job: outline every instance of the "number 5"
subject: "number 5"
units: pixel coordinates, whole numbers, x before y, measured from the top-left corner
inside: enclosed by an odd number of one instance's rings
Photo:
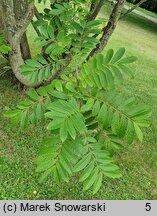
[[[150,211],[151,209],[151,203],[146,203],[145,209],[146,211]]]

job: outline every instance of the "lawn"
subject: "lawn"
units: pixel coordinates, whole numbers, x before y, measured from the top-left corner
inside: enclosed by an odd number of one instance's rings
[[[93,196],[91,191],[82,192],[82,184],[77,182],[77,177],[75,177],[68,183],[58,186],[50,179],[46,182],[42,184],[38,183],[39,176],[35,171],[35,167],[34,160],[38,153],[38,149],[41,144],[42,137],[46,136],[47,132],[43,126],[30,126],[27,130],[22,131],[18,128],[11,128],[9,124],[9,120],[4,118],[2,114],[5,110],[15,107],[19,98],[25,98],[25,92],[21,92],[16,89],[11,82],[4,78],[0,80],[0,163],[1,172],[0,187],[0,199],[88,199],[109,199],[113,200],[122,199],[157,199],[157,111],[157,24],[154,23],[134,14],[130,14],[125,20],[120,21],[114,34],[109,42],[108,47],[116,49],[120,47],[125,47],[127,51],[127,55],[137,55],[138,61],[132,67],[136,78],[132,80],[126,80],[124,86],[119,87],[127,96],[134,95],[141,101],[149,105],[153,112],[151,119],[151,124],[149,128],[145,130],[144,142],[142,144],[137,141],[116,155],[116,160],[122,171],[123,177],[117,180],[106,178],[101,189],[97,194]],[[32,49],[34,54],[36,49]]]

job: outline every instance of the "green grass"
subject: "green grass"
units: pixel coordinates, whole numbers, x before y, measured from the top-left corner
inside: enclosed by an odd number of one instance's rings
[[[15,89],[7,79],[0,80],[0,143],[1,147],[0,158],[1,177],[0,184],[0,199],[113,199],[157,199],[157,149],[157,74],[157,51],[157,31],[156,33],[157,25],[149,21],[134,14],[133,14],[119,23],[118,27],[109,42],[108,47],[116,49],[120,47],[126,47],[127,53],[138,57],[138,61],[131,66],[136,76],[134,80],[126,80],[125,85],[120,88],[125,92],[127,96],[133,95],[150,106],[153,112],[151,120],[151,126],[145,130],[144,142],[141,144],[137,141],[122,152],[116,155],[116,160],[123,174],[122,178],[113,180],[108,178],[104,179],[103,185],[99,193],[93,196],[91,191],[82,192],[82,184],[77,182],[77,177],[74,177],[69,183],[65,183],[59,186],[54,183],[51,178],[43,184],[38,183],[39,175],[35,173],[35,167],[34,160],[38,153],[38,149],[41,144],[42,137],[46,136],[47,132],[43,126],[30,126],[27,130],[22,131],[18,128],[11,128],[8,119],[3,118],[2,114],[4,111],[14,107],[19,98],[25,98],[25,92],[21,92]]]

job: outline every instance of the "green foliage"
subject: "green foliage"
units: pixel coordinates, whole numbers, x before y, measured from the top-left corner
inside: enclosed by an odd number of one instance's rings
[[[126,140],[127,138],[129,144],[133,142],[135,131],[140,141],[142,141],[142,135],[139,127],[146,127],[149,125],[148,120],[147,120],[150,114],[149,110],[146,106],[141,104],[137,104],[134,98],[131,98],[126,100],[122,94],[117,95],[113,90],[108,92],[100,91],[100,89],[94,97],[93,95],[92,104],[88,105],[91,101],[91,99],[88,99],[86,103],[82,108],[83,113],[84,112],[90,112],[90,117],[92,117],[96,118],[99,123],[101,124],[102,128],[107,130],[111,128],[113,134],[119,137],[120,138],[122,138],[126,136]]]
[[[145,105],[137,104],[135,98],[126,99],[122,93],[117,94],[115,86],[119,80],[119,76],[115,76],[112,69],[116,68],[114,72],[119,73],[122,78],[126,71],[121,69],[125,64],[133,62],[136,58],[132,57],[123,57],[125,51],[123,47],[114,54],[113,50],[108,50],[105,57],[101,54],[96,55],[88,62],[80,66],[80,73],[75,77],[71,78],[67,76],[62,76],[64,80],[53,80],[50,84],[45,87],[41,87],[36,90],[31,89],[27,92],[30,99],[19,103],[16,110],[6,112],[5,117],[11,117],[14,124],[20,123],[21,128],[25,128],[31,123],[37,124],[38,120],[48,122],[47,129],[52,132],[50,138],[44,140],[37,161],[37,172],[42,172],[41,182],[46,179],[50,174],[58,184],[62,180],[68,182],[71,176],[77,172],[80,174],[79,182],[83,182],[83,190],[91,188],[95,194],[101,187],[103,176],[114,178],[120,178],[121,174],[117,165],[114,164],[113,156],[115,151],[119,151],[125,147],[125,143],[131,144],[136,136],[142,143],[143,137],[141,127],[147,127],[149,124],[148,119],[150,115],[150,111]],[[41,63],[35,62],[34,67],[46,63],[42,59]],[[102,75],[104,75],[106,82],[102,82]],[[112,76],[112,80],[108,80],[108,76]],[[125,65],[126,69],[130,72],[129,68]]]
[[[38,55],[37,54],[36,59],[30,59],[26,60],[24,65],[21,66],[21,68],[22,74],[27,76],[28,77],[27,80],[33,84],[37,83],[37,82],[41,83],[44,79],[47,80],[50,78],[51,74],[51,66],[45,59],[42,55]]]
[[[0,54],[8,54],[9,51],[11,51],[11,48],[6,44],[2,35],[0,35]]]
[[[111,49],[107,51],[105,56],[102,54],[98,54],[86,61],[87,57],[91,51],[99,41],[94,35],[101,32],[99,28],[102,20],[86,21],[87,13],[83,3],[78,3],[74,8],[76,1],[71,1],[68,3],[61,1],[56,4],[52,2],[51,9],[46,9],[43,15],[43,19],[34,23],[39,29],[42,35],[35,39],[45,51],[46,57],[38,54],[35,59],[26,60],[24,65],[21,66],[22,73],[28,77],[28,81],[34,83],[40,83],[51,78],[59,72],[62,72],[60,81],[55,79],[48,85],[38,88],[37,90],[31,89],[28,92],[29,99],[19,103],[14,111],[8,111],[3,115],[12,118],[12,125],[20,124],[22,130],[32,124],[36,124],[42,121],[47,127],[51,134],[49,138],[44,140],[37,159],[37,172],[42,172],[41,182],[51,175],[56,183],[63,181],[68,182],[71,176],[78,172],[79,176],[79,181],[83,183],[83,189],[86,190],[92,188],[94,194],[100,189],[104,176],[112,178],[119,178],[121,175],[119,168],[114,161],[114,153],[123,149],[125,145],[133,143],[136,136],[142,143],[143,137],[141,128],[149,125],[148,121],[150,114],[149,109],[144,105],[138,104],[134,98],[126,99],[123,95],[117,91],[116,86],[123,83],[125,75],[133,79],[134,75],[128,65],[136,60],[135,56],[125,57],[125,48],[120,48],[116,53]]]
[[[105,57],[104,58],[103,54],[99,54],[97,55],[85,64],[78,76],[82,83],[84,88],[88,85],[91,87],[97,87],[98,89],[102,89],[102,88],[106,89],[113,88],[115,80],[119,82],[121,85],[122,81],[123,83],[124,75],[131,77],[133,77],[133,73],[132,72],[126,64],[133,63],[136,59],[136,58],[132,56],[133,57],[123,58],[125,52],[125,48],[120,48],[114,55],[114,53],[112,49],[108,50]]]
[[[86,125],[85,125],[83,116],[80,114],[79,110],[78,105],[74,98],[72,98],[69,102],[60,100],[49,104],[47,107],[48,110],[51,110],[45,114],[46,117],[54,120],[46,127],[50,130],[59,129],[60,138],[62,141],[63,142],[67,139],[68,135],[75,140],[76,137],[76,133],[79,132],[80,134],[84,134],[86,131]]]
[[[43,14],[41,14],[42,18],[41,20],[34,21],[34,25],[40,32],[40,36],[36,37],[35,42],[37,42],[39,47],[45,50],[45,53],[47,56],[45,60],[42,55],[38,55],[33,59],[26,60],[24,65],[21,66],[22,74],[27,76],[28,82],[34,84],[41,83],[46,80],[48,80],[58,72],[62,67],[66,67],[67,73],[75,71],[76,63],[80,64],[84,61],[92,49],[96,47],[96,46],[99,41],[96,37],[92,37],[96,34],[101,34],[100,24],[103,22],[100,20],[96,20],[88,22],[86,21],[86,17],[88,12],[84,4],[74,1],[67,2],[62,0],[62,3],[52,3],[50,9],[46,8]],[[71,62],[68,67],[69,60],[73,56],[75,56]]]

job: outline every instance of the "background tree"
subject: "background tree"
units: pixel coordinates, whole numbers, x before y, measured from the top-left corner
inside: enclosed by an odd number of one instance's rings
[[[135,9],[140,6],[148,0],[140,0],[139,2],[129,9],[128,8],[127,12],[122,14],[120,18],[122,18],[126,16]]]

